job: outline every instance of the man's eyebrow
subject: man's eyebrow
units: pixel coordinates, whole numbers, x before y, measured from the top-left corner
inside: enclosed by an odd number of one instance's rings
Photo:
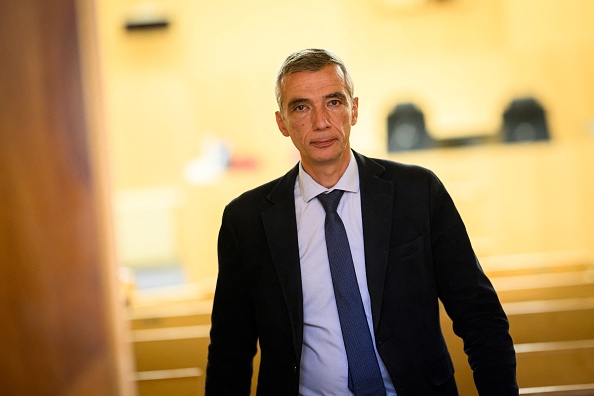
[[[306,98],[296,98],[290,99],[287,105],[288,108],[292,108],[298,105],[302,104],[311,103],[311,100]],[[346,95],[341,92],[338,91],[324,96],[325,99],[330,99],[334,98],[339,99],[343,101],[346,101],[347,99]]]
[[[305,98],[294,98],[290,100],[287,105],[288,108],[291,108],[297,105],[310,102],[310,100]]]
[[[337,92],[339,91],[335,92],[325,96],[326,99],[336,98],[341,100],[346,101],[347,97],[341,92]]]

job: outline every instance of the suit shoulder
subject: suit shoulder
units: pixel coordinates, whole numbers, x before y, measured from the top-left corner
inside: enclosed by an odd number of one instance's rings
[[[273,180],[252,189],[246,191],[241,194],[235,198],[231,200],[227,206],[232,208],[237,207],[248,207],[261,206],[257,203],[267,202],[267,197],[274,189],[282,178],[278,178]]]
[[[375,162],[384,168],[384,173],[382,177],[393,180],[410,181],[423,181],[425,182],[431,179],[437,179],[437,177],[433,171],[427,168],[413,164],[408,164],[386,159],[372,158],[371,160]]]

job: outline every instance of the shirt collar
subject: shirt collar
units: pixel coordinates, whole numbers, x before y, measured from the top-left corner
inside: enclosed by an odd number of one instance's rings
[[[356,161],[355,156],[350,153],[350,161],[344,173],[336,184],[336,185],[329,189],[317,183],[310,175],[305,172],[301,163],[299,165],[299,171],[298,180],[301,196],[307,203],[321,193],[328,192],[337,189],[357,193],[359,190],[359,184],[358,165]]]

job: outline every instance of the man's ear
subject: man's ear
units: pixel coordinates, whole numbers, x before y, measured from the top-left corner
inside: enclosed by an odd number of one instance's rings
[[[351,125],[353,126],[357,123],[358,115],[358,97],[356,97],[353,99],[352,110],[352,114]]]
[[[282,118],[280,111],[276,111],[275,113],[277,125],[280,131],[285,137],[289,137],[289,133]]]

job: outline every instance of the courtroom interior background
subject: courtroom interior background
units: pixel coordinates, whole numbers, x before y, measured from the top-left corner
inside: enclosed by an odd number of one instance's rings
[[[240,193],[282,174],[298,160],[293,145],[278,132],[274,119],[276,107],[273,87],[276,70],[288,54],[304,47],[323,47],[336,51],[351,68],[360,102],[359,120],[352,133],[352,147],[364,154],[424,165],[434,170],[450,190],[465,220],[479,257],[538,252],[593,251],[594,242],[594,29],[591,22],[594,3],[588,0],[466,0],[432,1],[348,0],[285,2],[258,0],[248,2],[175,0],[165,1],[102,0],[96,3],[101,77],[119,263],[133,276],[137,288],[145,290],[191,283],[200,293],[211,294],[217,271],[216,238],[224,205]],[[424,114],[426,126],[433,139],[454,142],[479,136],[483,143],[394,152],[387,149],[387,117],[399,103],[414,103]],[[492,139],[501,134],[504,111],[514,98],[534,97],[544,108],[550,141],[507,143]]]

